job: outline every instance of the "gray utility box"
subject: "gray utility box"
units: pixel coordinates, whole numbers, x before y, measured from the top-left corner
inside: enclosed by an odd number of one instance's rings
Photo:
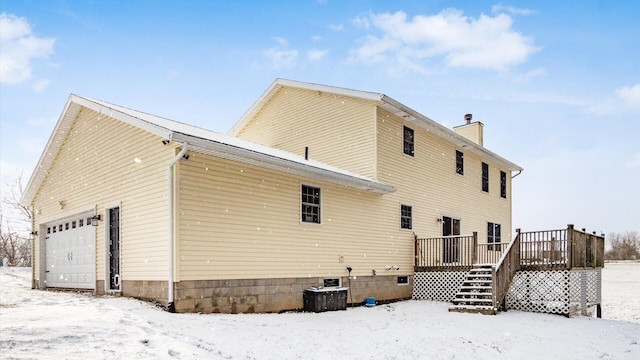
[[[347,294],[348,288],[344,287],[340,287],[336,288],[310,289],[304,290],[303,297],[304,307],[304,311],[309,312],[320,312],[340,310],[346,310],[347,302]]]

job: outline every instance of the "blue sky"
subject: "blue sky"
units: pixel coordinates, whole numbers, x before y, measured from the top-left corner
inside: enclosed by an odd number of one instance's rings
[[[561,228],[572,222],[576,227],[604,233],[640,230],[640,50],[640,1],[495,2],[491,1],[227,1],[4,1],[0,2],[0,165],[3,187],[22,171],[28,179],[71,92],[226,133],[276,77],[384,93],[448,127],[462,124],[465,112],[485,124],[485,146],[526,169],[513,182],[513,226],[528,230]]]

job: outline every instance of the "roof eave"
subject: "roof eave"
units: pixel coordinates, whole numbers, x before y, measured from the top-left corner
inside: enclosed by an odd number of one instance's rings
[[[323,181],[378,194],[388,194],[396,191],[395,187],[353,174],[348,174],[328,169],[322,164],[317,164],[313,161],[305,160],[302,157],[297,161],[224,143],[180,133],[173,133],[172,139],[179,142],[188,143],[191,151],[257,166],[294,175],[306,177],[316,180]]]
[[[30,206],[46,175],[53,163],[58,152],[62,146],[63,142],[74,123],[79,112],[82,107],[87,108],[104,115],[109,116],[124,122],[130,125],[138,127],[164,138],[170,138],[171,131],[128,114],[108,106],[74,94],[70,94],[51,135],[28,182],[20,202],[24,206]]]
[[[288,87],[337,95],[361,99],[364,100],[380,102],[383,96],[383,94],[331,86],[313,83],[303,82],[285,79],[277,78],[272,83],[263,93],[253,105],[245,112],[227,134],[235,137],[255,115],[275,94],[279,90],[283,87]]]
[[[431,119],[390,97],[383,95],[382,98],[383,108],[387,105],[387,111],[391,107],[392,113],[429,131],[433,131],[441,137],[446,139],[463,148],[468,149],[472,152],[482,156],[488,156],[495,162],[506,168],[510,171],[523,171],[522,167],[496,154],[448,128]]]

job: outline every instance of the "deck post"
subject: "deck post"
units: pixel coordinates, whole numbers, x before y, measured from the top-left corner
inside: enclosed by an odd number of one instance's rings
[[[596,307],[596,314],[597,318],[601,318],[602,315],[601,310],[601,304],[597,304]]]
[[[568,251],[567,258],[567,269],[571,269],[573,265],[573,247],[574,229],[574,225],[572,224],[568,224],[567,227],[567,253]]]
[[[473,250],[472,261],[472,265],[476,263],[477,263],[477,259],[478,253],[477,247],[478,243],[477,238],[477,231],[474,231],[473,234],[473,247],[472,252]]]
[[[418,266],[418,238],[416,234],[414,233],[414,272]]]

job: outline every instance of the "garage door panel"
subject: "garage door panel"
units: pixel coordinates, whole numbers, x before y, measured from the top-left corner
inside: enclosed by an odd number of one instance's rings
[[[47,287],[90,289],[95,289],[95,228],[86,219],[88,214],[84,213],[73,217],[47,223],[46,252],[45,260],[46,264],[46,271],[45,275]]]

